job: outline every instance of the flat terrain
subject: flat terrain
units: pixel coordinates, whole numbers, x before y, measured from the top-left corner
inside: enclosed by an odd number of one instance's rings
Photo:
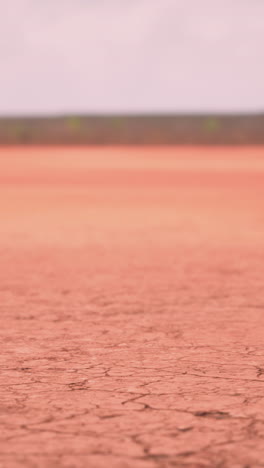
[[[1,370],[0,375],[0,468],[162,468],[255,468],[264,467],[264,148],[256,148],[33,148],[1,148],[0,153],[0,297]]]

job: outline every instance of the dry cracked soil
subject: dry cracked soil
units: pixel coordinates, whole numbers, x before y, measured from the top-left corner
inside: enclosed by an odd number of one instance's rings
[[[0,468],[185,468],[264,468],[264,289],[264,148],[4,148],[0,150],[0,299],[1,368],[0,377]]]

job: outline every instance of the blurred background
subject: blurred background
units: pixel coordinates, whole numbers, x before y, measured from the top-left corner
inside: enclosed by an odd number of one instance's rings
[[[121,0],[99,0],[93,1],[71,0],[10,0],[4,4],[0,20],[1,39],[0,44],[1,69],[0,80],[0,143],[12,142],[123,143],[200,143],[255,143],[263,142],[264,119],[262,113],[264,106],[264,3],[258,0],[199,0],[136,0],[132,2]]]

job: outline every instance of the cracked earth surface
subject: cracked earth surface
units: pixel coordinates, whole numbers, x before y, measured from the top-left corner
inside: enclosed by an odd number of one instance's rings
[[[264,468],[264,295],[263,291],[264,263],[264,153],[262,148],[184,148],[136,149],[48,148],[1,148],[0,153],[0,257],[0,332],[1,336],[0,379],[0,468],[61,468],[154,468],[177,467],[200,468]]]

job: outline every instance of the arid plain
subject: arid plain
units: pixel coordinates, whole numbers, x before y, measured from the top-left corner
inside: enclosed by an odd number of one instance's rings
[[[260,147],[162,147],[158,148],[94,147],[0,147],[0,298],[1,369],[0,382],[0,468],[7,468],[158,468],[177,467],[200,468],[264,468],[264,149]]]

